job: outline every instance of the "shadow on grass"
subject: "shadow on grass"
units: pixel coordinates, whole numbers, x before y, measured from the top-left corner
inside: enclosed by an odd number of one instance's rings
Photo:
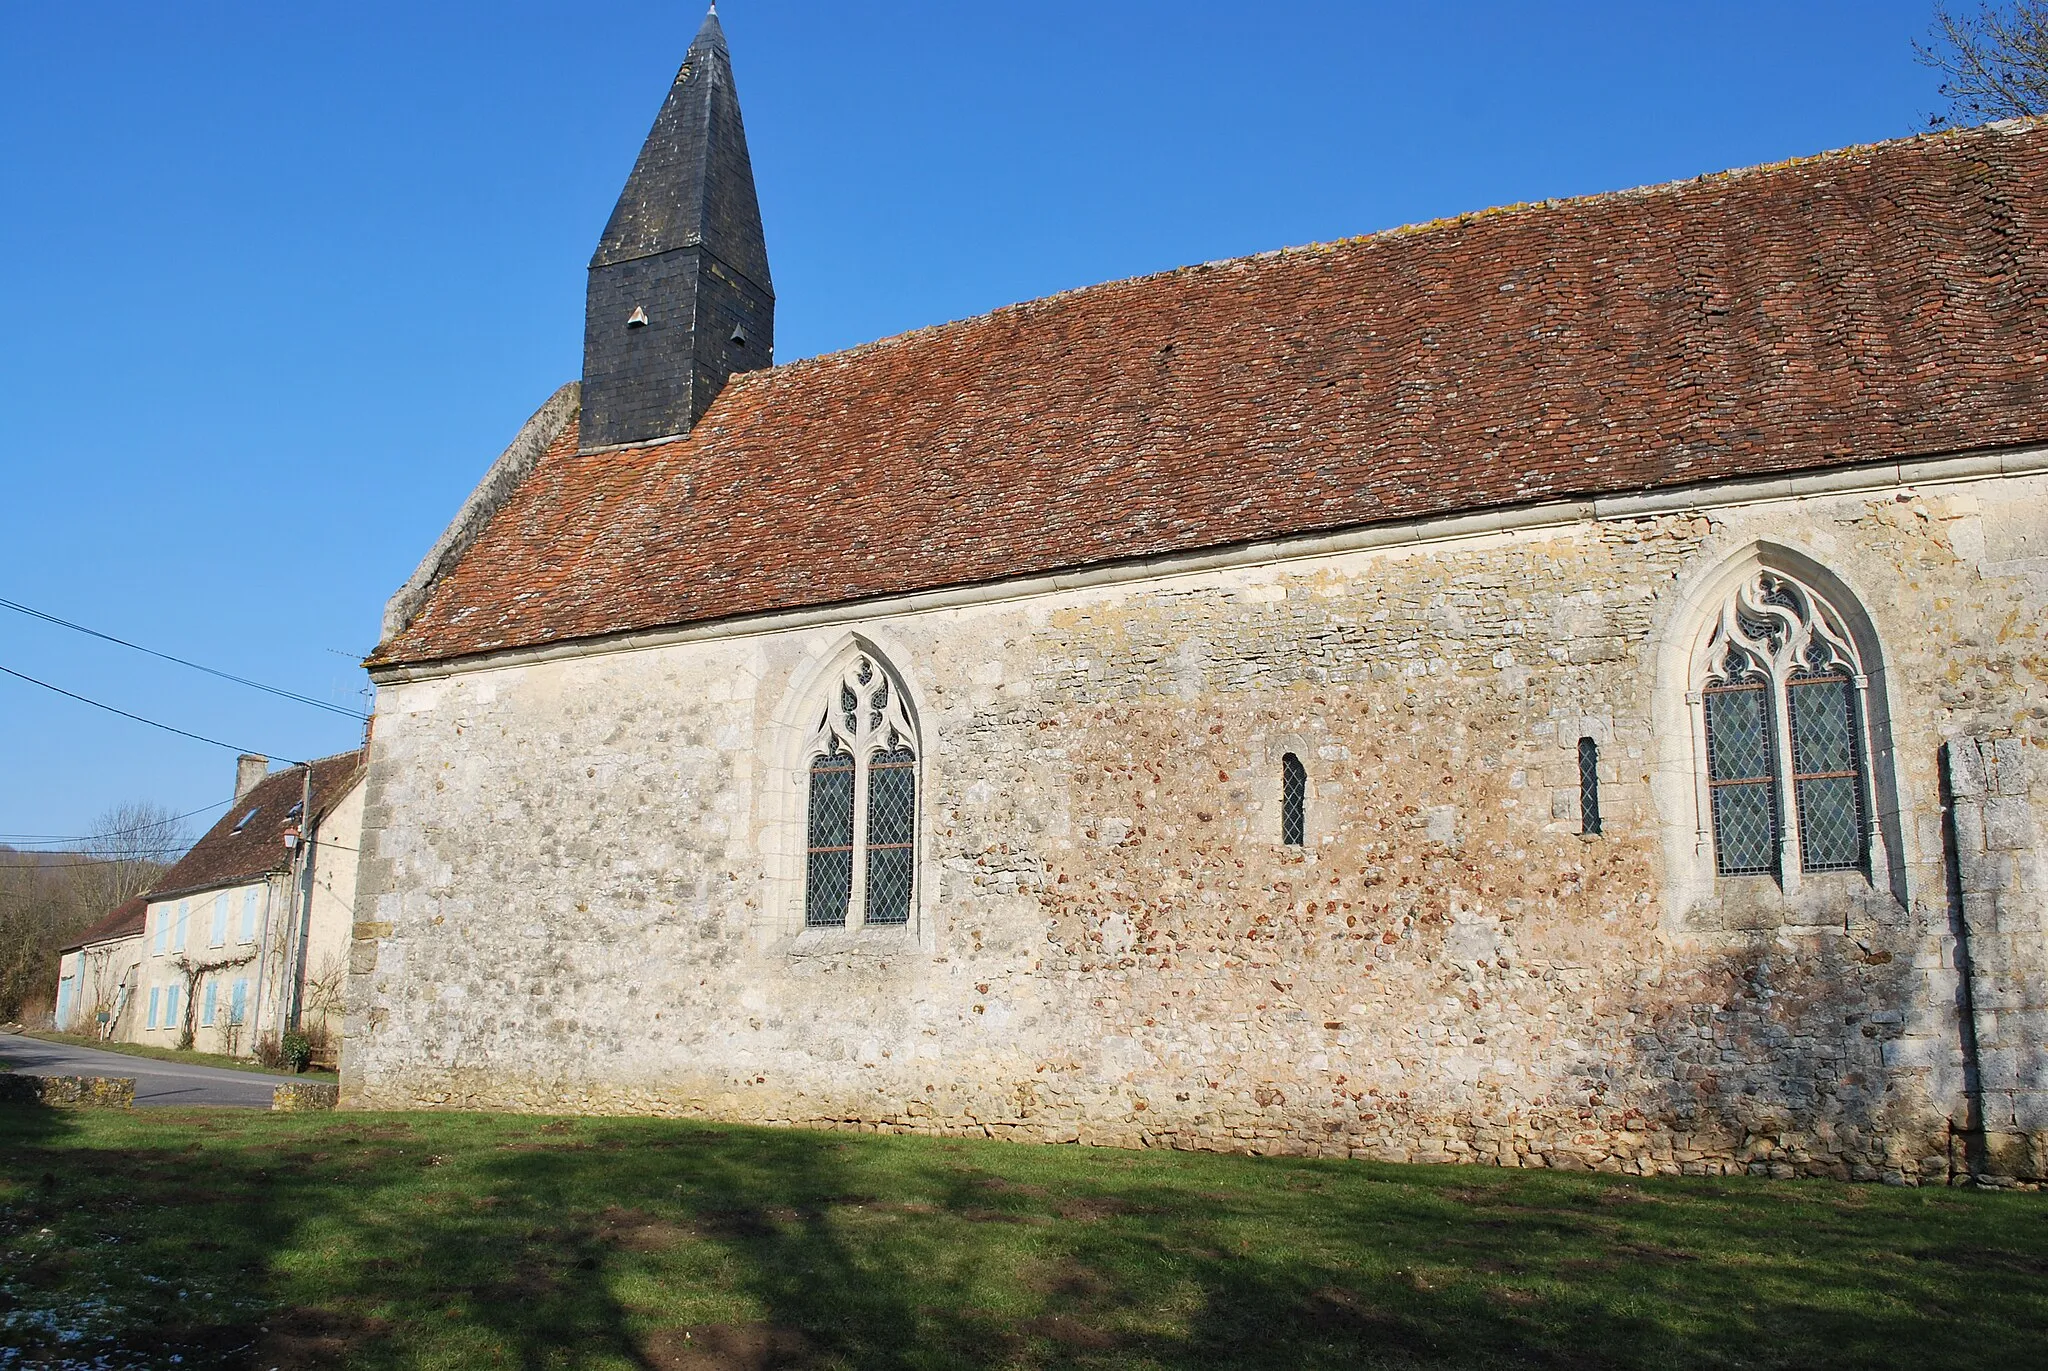
[[[348,1367],[892,1368],[1155,1367],[1984,1365],[2023,1361],[2048,1312],[2048,1243],[2031,1197],[1910,1196],[1835,1185],[1663,1184],[1463,1170],[1117,1153],[665,1123],[446,1115],[271,1116],[197,1111],[139,1116],[0,1110],[0,1317],[22,1365]]]

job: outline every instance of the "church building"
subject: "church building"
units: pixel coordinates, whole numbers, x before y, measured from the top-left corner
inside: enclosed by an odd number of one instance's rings
[[[2048,123],[1994,123],[1620,193],[1531,204],[1086,288],[820,357],[774,364],[774,292],[729,51],[714,14],[692,44],[590,264],[583,372],[528,420],[385,611],[347,1000],[346,1105],[639,1113],[1033,1140],[1677,1174],[1748,1172],[1921,1182],[2048,1175],[2048,603]]]

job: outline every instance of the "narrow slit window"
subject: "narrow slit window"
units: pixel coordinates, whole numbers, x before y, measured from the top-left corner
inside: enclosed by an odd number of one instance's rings
[[[846,923],[853,873],[854,757],[843,753],[830,753],[816,758],[810,768],[805,922],[808,927],[842,926]]]
[[[877,753],[869,766],[868,793],[866,922],[876,924],[903,924],[908,922],[914,875],[915,802],[915,756],[909,749],[901,747]]]
[[[1579,795],[1582,825],[1581,832],[1587,835],[1599,835],[1602,831],[1598,774],[1598,745],[1592,737],[1583,737],[1578,741]]]
[[[1299,847],[1305,845],[1306,789],[1306,773],[1303,764],[1295,754],[1289,753],[1283,757],[1283,790],[1281,810],[1282,841],[1285,845]]]
[[[1754,678],[1708,687],[1703,693],[1716,867],[1721,875],[1770,874],[1777,870],[1777,813],[1771,767],[1772,747],[1767,685]]]
[[[1845,675],[1833,674],[1795,676],[1788,684],[1794,791],[1800,834],[1802,871],[1815,872],[1861,868],[1866,847],[1862,798],[1861,749],[1858,744],[1852,683]]]

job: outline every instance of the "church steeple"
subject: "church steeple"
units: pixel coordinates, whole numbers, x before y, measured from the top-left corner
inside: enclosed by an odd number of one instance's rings
[[[580,438],[585,449],[687,433],[701,417],[731,374],[772,364],[774,299],[754,181],[726,42],[713,5],[685,58],[589,264]]]

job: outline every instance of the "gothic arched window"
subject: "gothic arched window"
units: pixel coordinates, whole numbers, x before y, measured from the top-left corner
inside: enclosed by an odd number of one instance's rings
[[[1722,875],[1808,873],[1865,868],[1871,837],[1864,721],[1867,679],[1842,616],[1822,596],[1785,573],[1763,568],[1746,577],[1724,604],[1696,669],[1693,699],[1704,744],[1707,802],[1717,872]]]
[[[807,927],[907,924],[914,904],[918,753],[915,735],[900,687],[871,655],[863,653],[852,660],[825,703],[807,751],[807,851],[804,922]]]

